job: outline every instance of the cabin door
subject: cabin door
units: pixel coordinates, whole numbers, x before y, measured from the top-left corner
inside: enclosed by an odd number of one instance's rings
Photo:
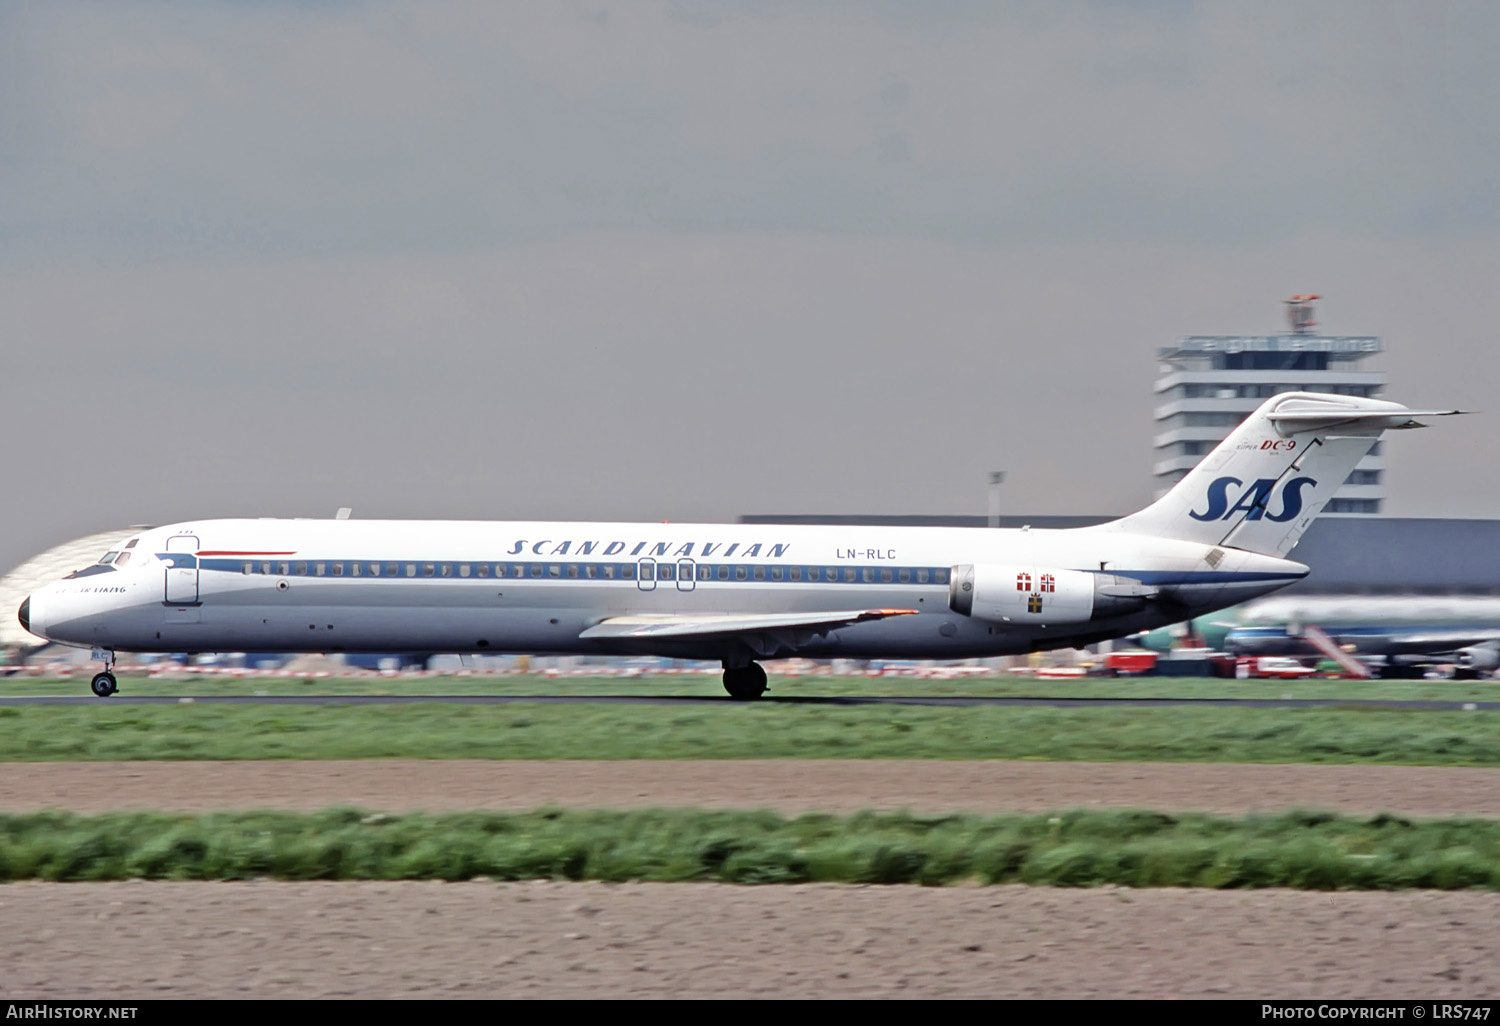
[[[165,568],[165,603],[173,605],[196,605],[199,601],[199,571],[196,553],[199,547],[199,538],[189,535],[180,535],[168,538],[166,558],[168,564]]]
[[[657,585],[657,561],[650,558],[639,559],[637,577],[638,588],[643,591],[654,591]]]

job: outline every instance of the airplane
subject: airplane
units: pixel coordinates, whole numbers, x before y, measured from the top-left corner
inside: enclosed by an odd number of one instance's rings
[[[1107,523],[1075,529],[1028,529],[529,522],[234,519],[191,521],[143,531],[93,565],[32,593],[18,610],[22,627],[47,640],[93,649],[105,668],[90,683],[95,696],[113,695],[115,651],[373,652],[398,651],[644,655],[719,661],[732,699],[759,699],[768,679],[758,660],[784,657],[952,660],[1075,647],[1176,623],[1274,591],[1304,577],[1310,568],[1285,556],[1384,430],[1425,426],[1416,419],[1462,411],[1415,411],[1396,403],[1360,397],[1291,392],[1267,400],[1163,497],[1141,511]]]
[[[1454,678],[1471,679],[1500,667],[1500,601],[1486,596],[1368,596],[1310,595],[1280,597],[1250,604],[1240,611],[1240,621],[1224,634],[1223,649],[1236,656],[1284,656],[1304,659],[1328,654],[1330,644],[1366,664],[1377,676],[1388,677],[1418,676],[1433,666],[1451,666]]]
[[[1208,613],[1188,621],[1132,635],[1127,639],[1141,648],[1160,653],[1167,653],[1182,647],[1200,648],[1212,651],[1223,651],[1225,638],[1230,630],[1239,624]]]

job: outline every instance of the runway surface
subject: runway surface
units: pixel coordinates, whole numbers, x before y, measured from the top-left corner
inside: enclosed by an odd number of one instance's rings
[[[820,705],[836,706],[899,705],[941,707],[1008,706],[1079,707],[1094,706],[1145,707],[1353,708],[1443,711],[1500,711],[1500,701],[1441,701],[1433,700],[1253,698],[1078,698],[1038,696],[1010,696],[1000,697],[856,696],[778,698],[769,696],[756,700],[761,703],[797,706]],[[73,695],[0,696],[0,706],[34,706],[108,703],[138,705],[207,704],[236,705],[390,705],[432,703],[466,705],[500,705],[521,703],[666,705],[671,706],[740,704],[727,696],[553,695],[248,695],[188,696],[118,693],[105,700],[87,694]]]

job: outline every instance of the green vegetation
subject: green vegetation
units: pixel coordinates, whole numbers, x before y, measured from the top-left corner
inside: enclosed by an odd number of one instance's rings
[[[500,705],[420,704],[304,706],[186,704],[139,706],[99,701],[80,705],[0,707],[0,762],[86,760],[347,759],[369,758],[618,759],[878,758],[1350,763],[1500,766],[1500,717],[1488,712],[1401,711],[1379,708],[1108,707],[984,706],[947,707],[748,703],[610,705],[517,703]]]
[[[1285,697],[1303,699],[1365,700],[1500,701],[1500,680],[1300,680],[1155,677],[1054,679],[1015,677],[977,677],[948,679],[905,677],[810,676],[796,677],[772,676],[770,695],[773,699],[904,696],[951,697],[1190,698],[1199,699]],[[159,678],[120,676],[122,693],[135,696],[163,695],[189,697],[279,695],[471,695],[538,696],[606,695],[723,697],[718,672],[673,675],[548,677],[542,674],[409,677],[255,677],[239,679],[215,676]],[[87,695],[90,672],[71,679],[15,677],[0,680],[0,696]]]
[[[805,815],[788,819],[772,813],[656,809],[625,812],[545,810],[522,814],[384,815],[343,808],[310,815],[261,812],[184,816],[144,813],[87,817],[58,813],[0,816],[0,880],[233,879],[555,879],[617,881],[714,881],[747,884],[817,882],[943,885],[959,882],[1236,888],[1291,887],[1307,889],[1500,888],[1500,823],[1482,820],[1413,821],[1388,815],[1360,819],[1306,812],[1238,819],[1145,812],[1074,811],[1042,816],[916,816],[908,814]]]

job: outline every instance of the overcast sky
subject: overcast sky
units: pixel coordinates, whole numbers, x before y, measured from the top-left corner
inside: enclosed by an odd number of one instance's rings
[[[215,516],[327,516],[346,504],[360,517],[728,520],[765,512],[984,513],[988,471],[1004,469],[1006,513],[1124,513],[1149,501],[1154,350],[1182,335],[1278,332],[1287,295],[1317,291],[1323,331],[1384,336],[1389,399],[1485,412],[1390,440],[1390,514],[1489,517],[1499,514],[1500,366],[1500,6],[1490,2],[1123,2],[948,3],[464,2],[0,2],[0,435],[6,442],[0,572],[47,547],[99,528]]]

